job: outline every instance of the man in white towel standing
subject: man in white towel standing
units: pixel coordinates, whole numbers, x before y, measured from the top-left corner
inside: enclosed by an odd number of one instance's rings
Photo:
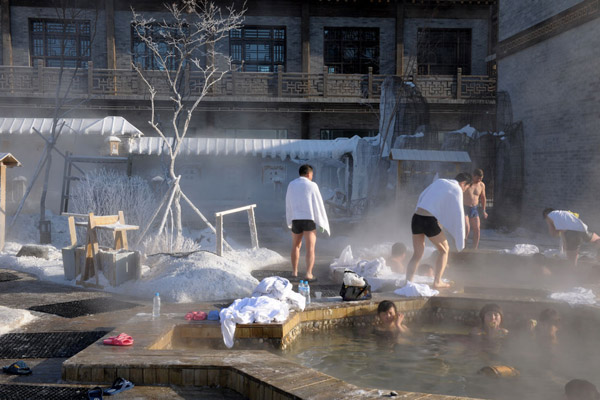
[[[552,236],[560,236],[562,240],[564,250],[566,254],[568,262],[573,269],[577,266],[580,245],[584,242],[592,243],[597,246],[600,246],[600,237],[595,233],[588,231],[587,225],[580,220],[578,214],[570,211],[557,210],[550,208],[543,209],[543,216],[547,223],[549,231]],[[600,249],[597,254],[600,258]]]
[[[286,194],[286,218],[288,227],[292,230],[292,248],[291,252],[292,274],[294,277],[298,277],[298,265],[302,243],[302,239],[304,238],[306,249],[306,279],[310,282],[316,280],[312,272],[315,260],[315,247],[317,235],[316,228],[318,226],[329,235],[330,231],[329,224],[322,198],[317,184],[312,181],[313,177],[313,167],[307,164],[303,164],[299,169],[299,177],[289,183]]]
[[[447,264],[449,245],[446,237],[440,226],[442,225],[452,236],[459,252],[464,248],[465,228],[465,219],[463,205],[463,194],[471,183],[472,179],[471,175],[467,173],[459,173],[454,180],[448,179],[437,179],[423,191],[419,197],[416,209],[413,215],[411,225],[414,253],[407,267],[406,280],[412,282],[416,271],[425,249],[425,237],[429,238],[438,251],[435,274],[433,288],[446,288],[451,286],[441,280]]]

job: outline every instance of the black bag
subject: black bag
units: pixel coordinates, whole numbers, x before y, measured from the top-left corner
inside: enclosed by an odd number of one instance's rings
[[[365,286],[361,287],[355,286],[348,286],[343,283],[340,291],[340,295],[344,301],[348,301],[367,300],[372,298],[371,290],[371,286],[370,286],[365,279]]]

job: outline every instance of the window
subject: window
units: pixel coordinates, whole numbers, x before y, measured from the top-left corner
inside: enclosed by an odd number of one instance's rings
[[[338,138],[350,138],[357,135],[360,137],[372,137],[377,135],[378,130],[360,129],[321,129],[320,134],[321,140],[332,140]]]
[[[275,72],[278,65],[282,65],[285,71],[286,55],[286,32],[285,27],[251,26],[244,26],[244,27],[230,31],[230,54],[233,65],[239,65],[243,71],[252,72]]]
[[[418,46],[417,56],[418,68],[418,74],[425,75],[455,75],[457,72],[457,68],[462,68],[462,73],[468,75],[471,71],[471,29],[439,29],[419,28],[417,40]]]
[[[132,59],[134,63],[138,65],[144,70],[164,70],[165,66],[157,59],[153,51],[150,50],[146,44],[140,37],[140,35],[150,38],[157,46],[158,51],[163,59],[166,59],[166,67],[170,70],[175,70],[178,62],[176,54],[168,55],[171,50],[165,39],[165,33],[176,33],[177,28],[172,28],[161,26],[157,23],[153,23],[146,26],[138,26],[136,32],[136,27],[132,26],[131,30],[132,40]],[[182,34],[187,34],[187,31]]]
[[[87,68],[87,63],[90,59],[91,51],[91,30],[89,21],[75,21],[44,19],[32,19],[30,22],[30,43],[31,65],[36,67],[40,62],[43,66],[50,67],[68,67],[72,68],[79,67]]]
[[[324,62],[330,73],[361,74],[368,74],[368,67],[372,67],[375,74],[379,73],[379,28],[366,28],[324,27]]]

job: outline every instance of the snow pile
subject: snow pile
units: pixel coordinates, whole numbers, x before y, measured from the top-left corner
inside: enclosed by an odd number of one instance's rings
[[[32,315],[29,311],[20,309],[14,309],[2,306],[0,306],[0,335],[7,333],[33,321],[36,317]]]
[[[512,250],[505,249],[503,252],[508,254],[523,255],[531,255],[536,254],[540,252],[538,247],[532,244],[516,244],[513,248]]]
[[[592,290],[581,287],[574,287],[571,291],[567,292],[563,292],[553,293],[548,296],[552,299],[566,302],[570,304],[585,304],[590,305],[596,303],[596,297]]]

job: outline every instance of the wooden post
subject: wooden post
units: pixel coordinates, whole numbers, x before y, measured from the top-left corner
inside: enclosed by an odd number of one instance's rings
[[[2,162],[0,165],[0,251],[3,250],[5,242],[5,234],[6,212],[6,165]]]
[[[283,76],[283,67],[282,65],[278,65],[277,68],[277,96],[281,98],[282,96]]]
[[[403,33],[404,27],[404,3],[399,1],[396,5],[396,19],[395,23],[396,49],[396,76],[403,76],[403,64],[404,42],[404,37]]]
[[[38,64],[38,89],[39,93],[44,93],[45,89],[44,88],[44,69],[43,64],[44,63],[40,62]]]
[[[115,70],[116,68],[116,56],[115,33],[115,27],[114,4],[114,0],[105,0],[105,11],[106,33],[107,57],[107,68]]]
[[[248,218],[250,231],[251,239],[252,244],[253,248],[259,248],[258,238],[255,220],[254,210],[254,206],[252,206],[252,207],[248,209]]]
[[[328,84],[327,80],[328,70],[327,66],[324,66],[323,69],[323,97],[327,97],[327,86]]]
[[[11,29],[10,6],[10,0],[1,0],[0,5],[0,15],[1,13],[0,21],[2,36],[2,64],[12,66],[13,62],[12,42]]]
[[[217,216],[216,219],[216,251],[218,256],[222,256],[223,254],[223,216]]]
[[[71,245],[73,247],[75,247],[77,243],[77,238],[75,226],[75,220],[74,216],[69,216],[68,219],[69,235],[70,233]]]

